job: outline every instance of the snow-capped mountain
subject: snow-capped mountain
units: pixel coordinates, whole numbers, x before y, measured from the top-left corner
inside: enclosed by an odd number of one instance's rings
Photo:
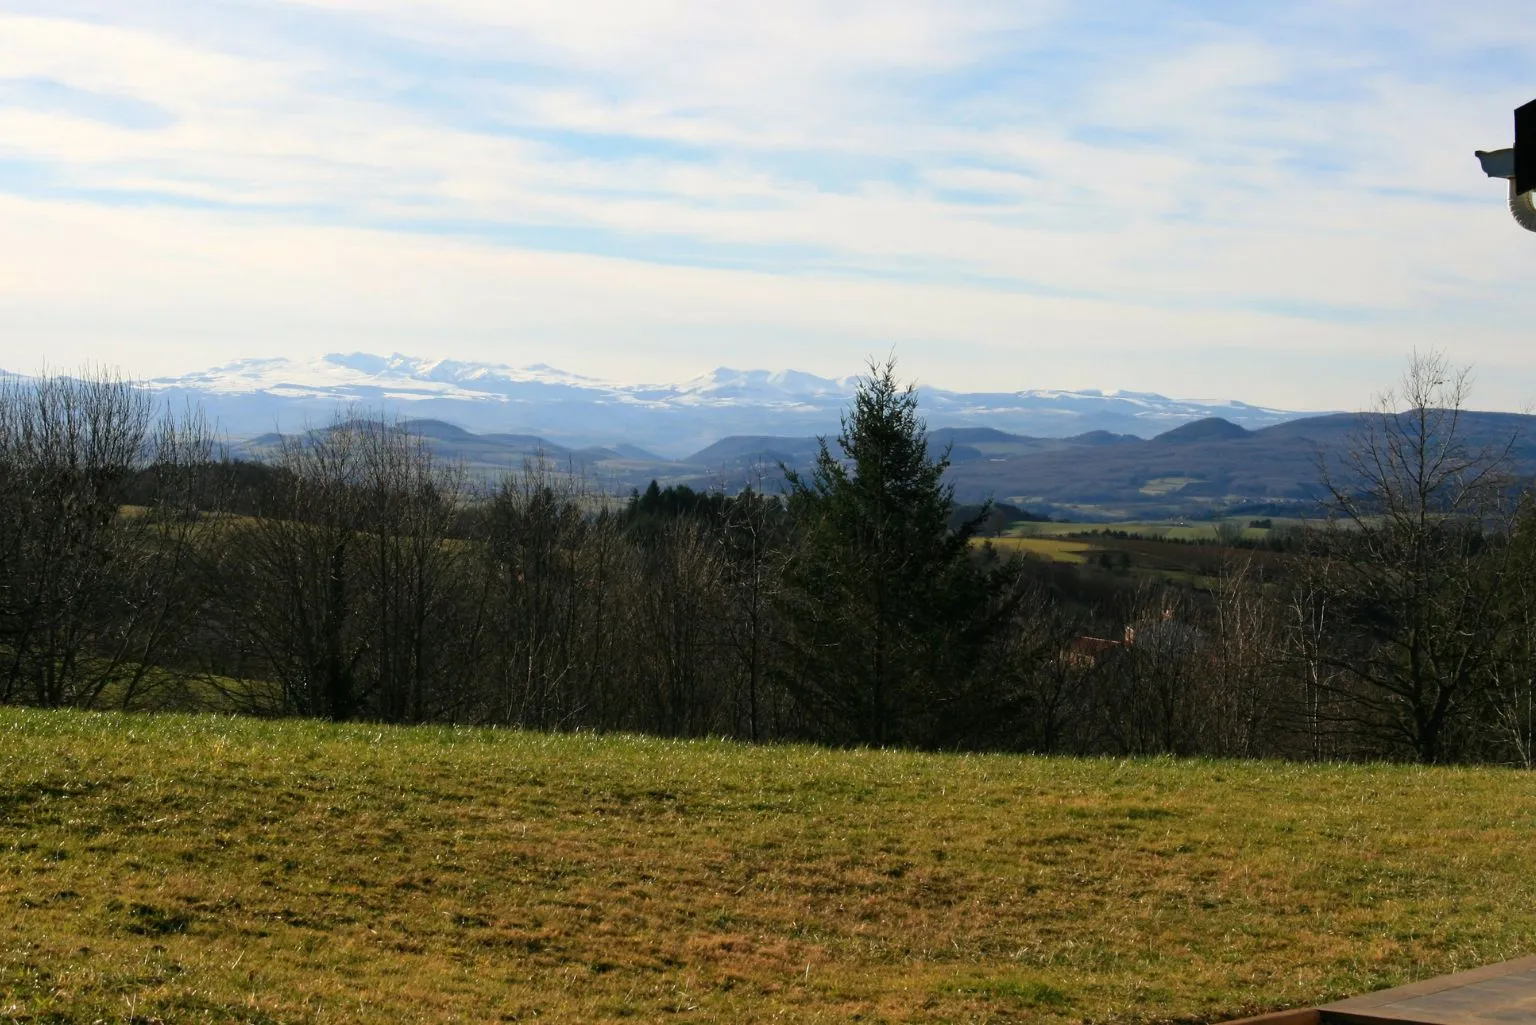
[[[671,387],[681,396],[696,396],[713,401],[735,400],[762,403],[777,402],[801,404],[808,400],[824,400],[830,398],[843,402],[856,388],[857,377],[829,379],[798,371],[737,370],[729,368],[718,368]]]
[[[520,369],[505,365],[416,358],[397,354],[385,357],[361,353],[326,355],[303,362],[280,358],[241,360],[177,378],[161,378],[148,382],[151,387],[199,389],[212,394],[241,394],[258,392],[295,397],[353,398],[359,390],[383,390],[400,393],[401,399],[447,397],[480,400],[489,394],[504,393],[512,386],[527,384],[605,388],[605,383],[540,365]]]
[[[679,383],[644,385],[620,384],[572,374],[542,364],[526,366],[353,353],[325,355],[311,360],[245,359],[197,373],[145,382],[171,400],[200,400],[226,433],[237,437],[324,423],[346,407],[405,417],[444,420],[472,431],[532,434],[575,447],[623,442],[677,456],[734,434],[807,436],[835,432],[858,378],[829,379],[798,371],[717,369]],[[983,426],[1040,437],[1065,437],[1098,430],[1149,437],[1187,422],[1217,415],[1251,430],[1307,415],[1240,403],[1178,400],[1150,393],[1045,390],[975,393],[920,388],[920,409],[931,426]]]

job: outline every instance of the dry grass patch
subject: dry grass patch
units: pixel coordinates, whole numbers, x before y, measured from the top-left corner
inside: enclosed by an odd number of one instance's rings
[[[1536,816],[1536,777],[1494,770],[938,756],[447,729],[396,729],[178,716],[135,717],[0,710],[0,1022],[762,1021],[1193,1022],[1318,1001],[1527,953],[1536,947],[1536,874],[1529,869]]]
[[[1005,555],[1016,554],[1045,561],[1072,564],[1083,564],[1086,560],[1086,553],[1098,550],[1094,545],[1085,542],[1048,537],[998,537],[975,541],[977,545],[990,544]]]

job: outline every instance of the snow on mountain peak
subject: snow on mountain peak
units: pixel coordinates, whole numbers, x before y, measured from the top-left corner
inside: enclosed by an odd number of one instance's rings
[[[159,378],[146,382],[152,389],[195,388],[221,394],[280,392],[287,394],[334,392],[338,389],[388,388],[396,398],[453,395],[468,399],[493,397],[507,385],[516,383],[555,384],[582,387],[606,387],[601,381],[561,371],[543,364],[518,369],[506,364],[468,362],[442,358],[425,358],[396,353],[386,356],[358,352],[328,354],[305,361],[282,358],[241,359],[203,371],[174,378]]]
[[[616,439],[665,451],[706,444],[732,434],[819,434],[835,429],[857,387],[858,377],[828,378],[797,370],[716,368],[676,384],[619,385],[567,372],[543,363],[517,367],[507,364],[356,352],[329,354],[306,360],[279,358],[241,359],[197,373],[145,382],[151,389],[179,391],[208,402],[216,416],[228,410],[227,428],[269,430],[278,414],[313,416],[350,405],[393,410],[403,415],[440,419],[478,431],[534,433],[553,439],[610,444]],[[1146,392],[1044,389],[970,393],[920,387],[922,411],[929,423],[940,426],[982,426],[1038,436],[1066,436],[1096,429],[1150,436],[1187,422],[1219,414],[1252,429],[1301,415],[1233,402],[1205,403],[1171,399]]]
[[[797,398],[847,397],[852,395],[855,387],[854,378],[832,379],[824,378],[805,372],[786,369],[778,370],[754,369],[742,370],[720,367],[672,386],[679,392],[708,398],[761,398],[774,401]]]

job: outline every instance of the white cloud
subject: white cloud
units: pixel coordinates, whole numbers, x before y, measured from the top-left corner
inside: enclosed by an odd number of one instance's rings
[[[0,9],[0,68],[6,78],[35,78],[52,80],[103,93],[121,93],[171,108],[241,103],[270,94],[275,84],[295,79],[297,70],[277,60],[259,61],[212,52],[141,30],[77,20],[6,14]]]
[[[413,0],[300,0],[304,5],[372,16],[400,33],[482,49],[514,45],[536,57],[606,73],[621,69],[663,73],[663,81],[678,82],[734,63],[738,81],[793,71],[813,71],[820,77],[844,77],[873,69],[961,66],[1001,28],[1036,25],[1057,3],[1025,2],[1004,6],[964,0],[844,0],[833,5],[812,0],[784,0],[771,4],[701,0],[568,0],[557,5],[536,0],[441,0],[427,5]]]
[[[1234,348],[1286,366],[1331,361],[1340,350],[1395,360],[1404,346],[1432,344],[1434,334],[1411,328],[1391,335],[1357,326],[1308,325],[1253,311],[1182,312],[1111,301],[1079,301],[966,287],[819,278],[667,266],[576,254],[546,254],[338,228],[233,226],[207,213],[97,209],[0,199],[0,221],[17,229],[27,257],[9,249],[0,259],[0,337],[9,340],[3,365],[30,370],[44,352],[51,362],[107,359],[147,375],[219,362],[231,340],[235,351],[302,356],[339,348],[407,349],[425,354],[529,363],[545,360],[578,372],[634,379],[679,378],[701,365],[787,361],[824,373],[859,365],[864,355],[897,346],[909,371],[934,381],[975,388],[1095,384],[1112,368],[1118,385],[1211,396],[1230,394],[1220,353]],[[1332,381],[1269,381],[1269,394],[1300,407],[1341,405],[1378,382],[1354,372]],[[1499,351],[1468,348],[1466,354],[1487,362]],[[93,297],[88,307],[71,301],[83,290]],[[48,337],[46,348],[25,340]]]
[[[121,127],[81,113],[0,105],[0,229],[0,366],[14,365],[42,343],[63,352],[119,354],[112,337],[138,339],[142,369],[185,369],[205,360],[161,339],[196,339],[211,360],[307,347],[417,348],[464,356],[509,335],[549,348],[526,357],[599,372],[636,338],[655,349],[634,367],[780,361],[797,351],[840,374],[863,352],[900,341],[945,384],[1050,370],[1062,379],[1022,383],[1138,386],[1149,377],[1260,401],[1317,392],[1315,369],[1247,376],[1232,352],[1350,354],[1382,377],[1415,342],[1505,366],[1522,366],[1533,300],[1522,287],[1532,245],[1502,214],[1499,185],[1481,180],[1469,150],[1503,143],[1510,105],[1457,72],[1505,41],[1486,20],[1452,29],[1436,9],[1354,4],[1350,38],[1332,43],[1325,6],[1289,8],[1274,24],[1214,24],[1187,17],[1150,36],[1077,26],[1078,6],[901,0],[779,4],[310,0],[283,8],[340,17],[290,49],[257,40],[238,47],[100,10],[94,21],[7,15],[0,0],[2,74],[150,104],[169,115],[163,126]],[[364,60],[343,44],[348,25],[395,40]],[[46,184],[5,185],[6,159],[45,169]],[[1320,404],[1344,404],[1361,382],[1349,378]]]

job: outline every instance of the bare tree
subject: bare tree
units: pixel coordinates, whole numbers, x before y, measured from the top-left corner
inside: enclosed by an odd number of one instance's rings
[[[205,422],[193,412],[180,420],[168,412],[157,419],[150,394],[111,374],[94,372],[72,377],[53,376],[0,381],[0,655],[0,699],[48,706],[93,705],[106,698],[126,704],[132,702],[153,670],[185,606],[181,577],[201,529],[194,487],[198,465],[208,461],[211,442]],[[123,504],[137,484],[143,504],[130,509]]]
[[[456,632],[465,622],[458,614],[460,567],[466,549],[448,537],[466,492],[463,466],[437,460],[425,439],[402,424],[371,420],[358,424],[360,533],[358,577],[367,640],[361,666],[363,695],[372,714],[389,721],[423,721],[437,713],[439,701],[450,700],[451,681],[472,671]]]
[[[479,620],[466,567],[469,542],[452,537],[467,490],[462,466],[437,460],[427,442],[405,423],[353,414],[325,428],[282,438],[274,455],[265,501],[255,514],[232,523],[222,535],[212,574],[222,613],[222,633],[241,655],[240,671],[274,681],[275,693],[246,690],[244,697],[251,710],[292,712],[341,720],[357,717],[414,722],[438,717],[465,699],[464,682],[473,672]]]
[[[1193,754],[1199,750],[1203,667],[1202,663],[1207,639],[1203,630],[1193,621],[1188,595],[1173,587],[1144,584],[1136,592],[1125,648],[1103,662],[1095,676],[1100,727],[1114,752],[1126,754]]]
[[[1383,396],[1376,411],[1362,418],[1360,429],[1338,463],[1323,466],[1333,520],[1328,546],[1335,566],[1333,602],[1340,614],[1339,623],[1358,638],[1356,649],[1333,659],[1349,680],[1362,724],[1375,724],[1385,739],[1403,744],[1422,762],[1437,762],[1453,755],[1452,743],[1476,701],[1477,690],[1487,678],[1498,630],[1494,563],[1508,547],[1488,543],[1507,527],[1507,459],[1513,439],[1494,447],[1472,445],[1463,422],[1469,381],[1467,371],[1450,367],[1442,355],[1416,354],[1398,389]]]
[[[1536,767],[1536,504],[1536,498],[1528,494],[1511,533],[1509,557],[1501,566],[1499,608],[1502,629],[1485,696],[1485,720],[1490,736],[1490,755],[1529,768]]]
[[[774,605],[781,595],[785,557],[784,538],[788,528],[780,501],[750,487],[731,500],[719,535],[725,550],[723,584],[727,601],[722,621],[735,656],[744,693],[737,704],[744,713],[746,738],[756,742],[765,734],[765,707],[769,704],[767,660],[774,647]]]
[[[1264,593],[1262,577],[1250,556],[1228,558],[1212,588],[1209,636],[1204,664],[1206,679],[1202,713],[1203,753],[1229,757],[1252,757],[1276,751],[1276,735],[1280,714],[1282,681],[1277,624],[1271,602]]]
[[[259,671],[279,686],[277,711],[347,720],[359,711],[358,669],[366,641],[360,620],[359,549],[361,545],[363,458],[362,434],[353,421],[338,421],[329,428],[283,437],[273,460],[279,472],[260,512],[232,527],[214,575],[220,587],[222,603],[236,630],[256,654]]]
[[[668,735],[683,736],[723,731],[724,677],[726,585],[724,560],[704,525],[684,518],[667,523],[645,551],[644,584],[638,597],[639,650],[643,653],[643,685],[649,701],[649,729]]]
[[[1287,593],[1284,614],[1283,652],[1295,691],[1283,718],[1290,732],[1300,737],[1300,755],[1316,762],[1343,756],[1341,733],[1351,720],[1347,709],[1350,695],[1335,647],[1340,643],[1334,622],[1337,612],[1336,598],[1341,588],[1335,583],[1332,564],[1325,550],[1316,559],[1308,558]]]
[[[583,491],[570,477],[559,474],[545,459],[530,460],[519,474],[505,476],[487,503],[483,555],[493,622],[493,672],[496,680],[484,712],[489,721],[546,729],[569,729],[585,724],[590,697],[585,686],[595,675],[583,670],[589,655],[583,644],[594,635],[602,649],[601,623],[593,627],[585,577],[591,572],[605,579],[612,569],[609,549],[603,547],[595,561],[583,558],[595,526],[582,506]]]
[[[1086,614],[1072,610],[1050,596],[1041,586],[1028,587],[999,647],[997,673],[1014,673],[1020,675],[1021,712],[1012,726],[1016,731],[1015,746],[1040,753],[1085,753],[1092,748],[1091,728],[1094,675],[1104,666],[1098,655],[1116,648],[1106,638],[1098,654],[1074,647],[1088,626]]]

